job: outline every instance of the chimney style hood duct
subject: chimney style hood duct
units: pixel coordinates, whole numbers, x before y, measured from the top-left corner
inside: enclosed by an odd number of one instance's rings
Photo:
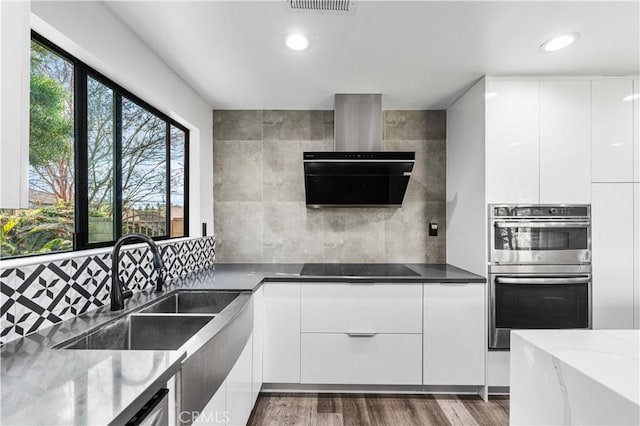
[[[335,98],[334,129],[335,152],[304,152],[305,191],[307,207],[398,207],[402,204],[415,160],[415,152],[382,151],[382,111],[380,94],[336,94]]]

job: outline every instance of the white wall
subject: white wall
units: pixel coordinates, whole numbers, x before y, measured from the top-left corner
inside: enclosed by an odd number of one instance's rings
[[[487,245],[486,241],[487,215],[485,200],[485,79],[483,78],[454,103],[447,111],[447,146],[446,185],[447,203],[446,208],[447,222],[447,262],[454,265],[483,276],[487,275],[486,255]]]
[[[209,236],[213,229],[213,194],[212,107],[205,101],[170,68],[138,37],[101,2],[89,1],[33,1],[31,8],[32,15],[31,26],[35,31],[177,121],[190,129],[190,185],[190,235],[200,236],[202,222],[206,222]]]

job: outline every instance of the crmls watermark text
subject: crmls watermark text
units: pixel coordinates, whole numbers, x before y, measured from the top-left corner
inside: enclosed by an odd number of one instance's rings
[[[207,411],[203,412],[193,411],[183,411],[179,413],[179,419],[180,423],[192,423],[197,420],[199,424],[212,425],[221,425],[229,423],[229,416],[228,411],[218,412],[220,411]]]

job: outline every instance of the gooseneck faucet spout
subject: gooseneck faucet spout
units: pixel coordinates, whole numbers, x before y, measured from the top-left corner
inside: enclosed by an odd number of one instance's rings
[[[120,252],[123,245],[136,242],[144,242],[149,246],[153,257],[153,268],[157,271],[158,277],[156,291],[162,291],[164,263],[157,245],[150,237],[140,234],[129,234],[120,238],[114,245],[112,253],[112,280],[110,292],[111,304],[110,311],[116,311],[124,309],[124,300],[131,297],[133,293],[119,277]]]

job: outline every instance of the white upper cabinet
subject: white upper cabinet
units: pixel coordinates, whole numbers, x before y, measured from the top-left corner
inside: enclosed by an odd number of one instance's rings
[[[539,203],[539,85],[538,81],[504,80],[489,80],[487,84],[486,101],[487,124],[486,131],[486,148],[487,152],[486,165],[486,194],[488,203]]]
[[[540,203],[561,203],[565,204],[590,203],[591,199],[591,137],[590,80],[540,81]]]
[[[634,164],[633,105],[632,99],[633,91],[633,82],[629,80],[593,80],[592,88],[592,182],[631,182],[634,174],[633,168]]]
[[[640,182],[640,80],[634,80],[633,85],[633,96],[632,94],[633,103],[634,136],[633,140],[634,148],[634,182]]]
[[[30,33],[30,2],[12,2],[0,1],[0,60],[2,71],[0,75],[0,137],[0,208],[28,208],[29,130],[29,99]]]

